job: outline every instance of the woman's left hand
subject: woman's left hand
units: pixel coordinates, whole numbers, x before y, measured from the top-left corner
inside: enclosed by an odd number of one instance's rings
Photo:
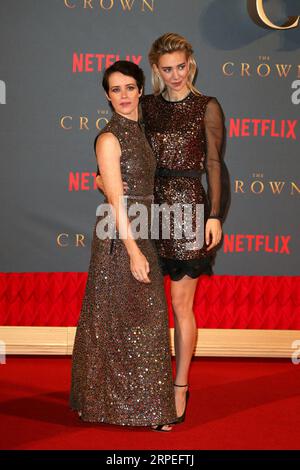
[[[220,220],[216,219],[208,219],[206,223],[205,232],[205,240],[207,245],[210,245],[207,247],[207,251],[211,249],[220,243],[222,236],[222,229]]]

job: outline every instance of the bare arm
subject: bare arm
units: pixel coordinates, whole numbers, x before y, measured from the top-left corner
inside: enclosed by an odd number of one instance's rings
[[[99,190],[105,195],[106,195],[105,190],[104,192],[104,187],[102,178],[101,174],[97,174],[96,179],[96,183]],[[123,182],[123,190],[125,194],[126,194],[129,188],[128,189],[128,185],[124,180]]]
[[[124,195],[120,164],[121,149],[117,138],[111,133],[104,133],[97,139],[95,151],[102,178],[103,190],[106,195],[108,201],[113,207],[116,218],[116,226],[124,244],[130,259],[131,272],[137,280],[144,282],[151,282],[147,275],[150,271],[148,261],[142,253],[133,237],[126,211],[121,202]]]

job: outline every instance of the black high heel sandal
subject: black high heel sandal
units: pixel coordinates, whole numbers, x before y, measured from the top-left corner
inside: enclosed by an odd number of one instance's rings
[[[184,422],[186,414],[187,405],[189,397],[189,391],[187,388],[186,395],[186,399],[184,411],[182,415],[178,417],[175,423],[173,424],[178,424]],[[179,385],[174,383],[174,386],[179,387],[188,387],[188,384],[184,385]]]
[[[170,432],[172,429],[172,424],[173,424],[175,423],[171,423],[169,424],[165,424],[154,426],[151,427],[152,430],[158,432]],[[171,426],[171,429],[162,429],[166,426]]]
[[[161,432],[170,432],[172,429],[163,429],[164,426],[170,426],[184,422],[186,414],[187,405],[189,397],[189,390],[187,390],[186,393],[186,401],[184,411],[182,415],[178,417],[177,418],[174,422],[156,426],[150,428],[154,431]],[[188,384],[184,385],[179,385],[174,383],[174,386],[179,387],[188,387]]]

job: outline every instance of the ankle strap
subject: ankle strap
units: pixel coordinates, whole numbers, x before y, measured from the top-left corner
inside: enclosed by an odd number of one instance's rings
[[[188,384],[184,385],[179,385],[175,383],[174,382],[174,386],[179,387],[188,387]]]

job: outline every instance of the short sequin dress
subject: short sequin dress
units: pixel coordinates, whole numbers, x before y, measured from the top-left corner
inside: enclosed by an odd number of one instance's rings
[[[182,101],[168,101],[161,95],[150,95],[144,96],[141,103],[145,132],[157,160],[157,166],[155,184],[155,203],[159,205],[167,204],[169,208],[175,204],[182,205],[182,212],[187,204],[191,209],[191,226],[194,231],[202,231],[202,245],[194,238],[182,236],[175,236],[176,223],[180,225],[180,218],[171,215],[170,230],[170,238],[164,238],[161,233],[157,243],[157,248],[164,275],[169,274],[172,280],[176,281],[182,279],[186,275],[192,278],[196,278],[202,274],[212,274],[212,262],[216,252],[215,248],[207,252],[204,231],[207,218],[217,218],[221,220],[221,156],[223,143],[224,127],[223,112],[216,98],[190,92]],[[202,218],[196,219],[197,204],[202,206]],[[207,178],[207,192],[203,186],[201,180],[205,173]]]
[[[168,315],[165,297],[163,279],[154,242],[149,238],[136,240],[142,252],[146,257],[150,266],[150,284],[141,283],[134,278],[130,270],[130,261],[122,239],[99,239],[96,233],[96,226],[101,216],[97,216],[93,234],[87,283],[76,335],[73,353],[70,405],[72,409],[80,411],[83,421],[135,426],[146,426],[170,423],[176,421],[176,413],[170,354]],[[127,199],[128,209],[135,203],[143,203],[149,210],[153,199],[153,190],[156,162],[144,133],[138,123],[114,112],[109,124],[99,133],[111,132],[118,138],[121,148],[120,162],[122,177],[130,186]]]

